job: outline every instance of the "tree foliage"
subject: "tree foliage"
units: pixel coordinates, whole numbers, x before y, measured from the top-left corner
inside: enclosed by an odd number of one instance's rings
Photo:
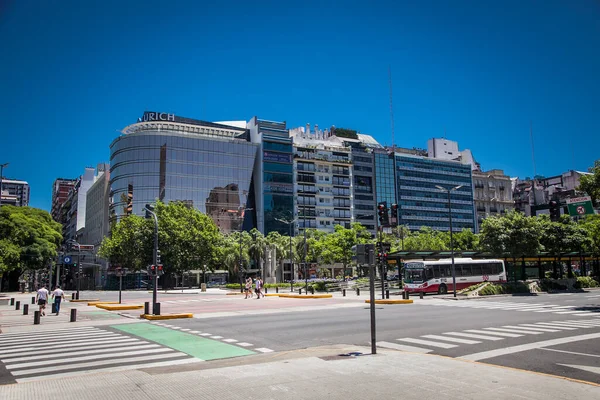
[[[587,175],[581,176],[580,180],[580,184],[577,190],[587,193],[591,198],[594,204],[598,204],[598,201],[600,201],[600,160],[596,160],[593,167],[590,168],[591,175]]]
[[[0,257],[0,274],[18,268],[34,270],[44,268],[57,257],[57,250],[62,240],[61,225],[53,221],[49,213],[40,209],[28,207],[1,206],[0,211]]]
[[[508,255],[514,258],[537,253],[540,247],[538,223],[535,218],[527,217],[522,213],[513,210],[507,213],[503,216],[493,216],[485,219],[482,224],[480,242],[483,249],[497,256],[504,255]]]
[[[111,264],[120,266],[134,271],[138,271],[146,267],[152,263],[153,251],[153,240],[154,222],[136,215],[130,215],[122,218],[118,223],[112,225],[111,236],[104,238],[97,253],[102,257],[109,260]]]

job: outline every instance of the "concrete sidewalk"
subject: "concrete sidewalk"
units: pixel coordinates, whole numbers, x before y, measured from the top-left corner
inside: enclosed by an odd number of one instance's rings
[[[430,355],[385,351],[375,356],[341,357],[335,354],[351,351],[369,352],[368,349],[340,345],[335,348],[302,350],[298,356],[291,353],[277,353],[168,368],[156,368],[106,373],[97,373],[0,386],[0,398],[7,400],[29,400],[33,398],[59,398],[63,400],[97,400],[196,399],[323,399],[413,399],[417,400],[462,399],[486,400],[501,399],[591,399],[600,397],[600,386],[550,376]]]

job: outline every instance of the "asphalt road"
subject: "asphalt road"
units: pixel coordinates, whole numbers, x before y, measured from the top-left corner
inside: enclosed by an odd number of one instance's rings
[[[498,297],[472,300],[454,300],[431,297],[411,305],[378,305],[376,311],[377,342],[380,347],[441,355],[562,376],[591,382],[600,383],[600,290],[586,293],[568,294],[546,294],[535,296]],[[169,321],[169,326],[200,331],[228,338],[270,351],[281,351],[333,344],[370,345],[369,307],[364,303],[351,308],[332,305],[331,309],[299,312],[250,313],[233,317],[211,318]],[[264,300],[246,300],[259,302]]]

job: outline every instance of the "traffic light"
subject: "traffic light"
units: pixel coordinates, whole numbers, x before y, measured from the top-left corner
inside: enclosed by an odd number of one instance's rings
[[[155,275],[156,271],[156,266],[154,265],[150,265],[148,269],[148,273],[151,275]]]
[[[161,253],[159,249],[157,249],[156,252],[156,263],[159,264],[161,263]]]
[[[163,275],[164,273],[163,265],[162,264],[158,264],[160,265],[157,265],[157,274],[159,275]]]
[[[552,200],[549,204],[550,210],[549,208],[550,215],[550,219],[555,222],[559,220],[560,218],[560,204],[556,201]]]
[[[394,203],[391,206],[391,225],[394,227],[398,225],[398,204]]]
[[[378,204],[378,211],[380,226],[388,226],[389,224],[389,216],[388,212],[387,203],[386,202],[382,202]]]

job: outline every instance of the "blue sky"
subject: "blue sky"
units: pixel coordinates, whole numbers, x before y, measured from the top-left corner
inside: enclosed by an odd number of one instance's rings
[[[0,122],[0,163],[10,162],[4,176],[26,180],[31,184],[31,205],[49,210],[52,183],[56,177],[77,177],[85,167],[109,160],[109,144],[127,124],[134,123],[144,110],[161,111],[204,120],[247,120],[256,115],[266,119],[286,121],[291,128],[307,123],[352,128],[375,136],[382,144],[391,144],[388,67],[392,70],[396,144],[405,147],[425,147],[428,138],[445,136],[472,150],[484,169],[502,168],[509,176],[533,176],[529,127],[533,124],[537,174],[549,176],[571,169],[586,170],[600,155],[600,2],[595,0],[461,1],[309,1],[297,2],[267,1],[190,2],[176,1],[0,1]]]

